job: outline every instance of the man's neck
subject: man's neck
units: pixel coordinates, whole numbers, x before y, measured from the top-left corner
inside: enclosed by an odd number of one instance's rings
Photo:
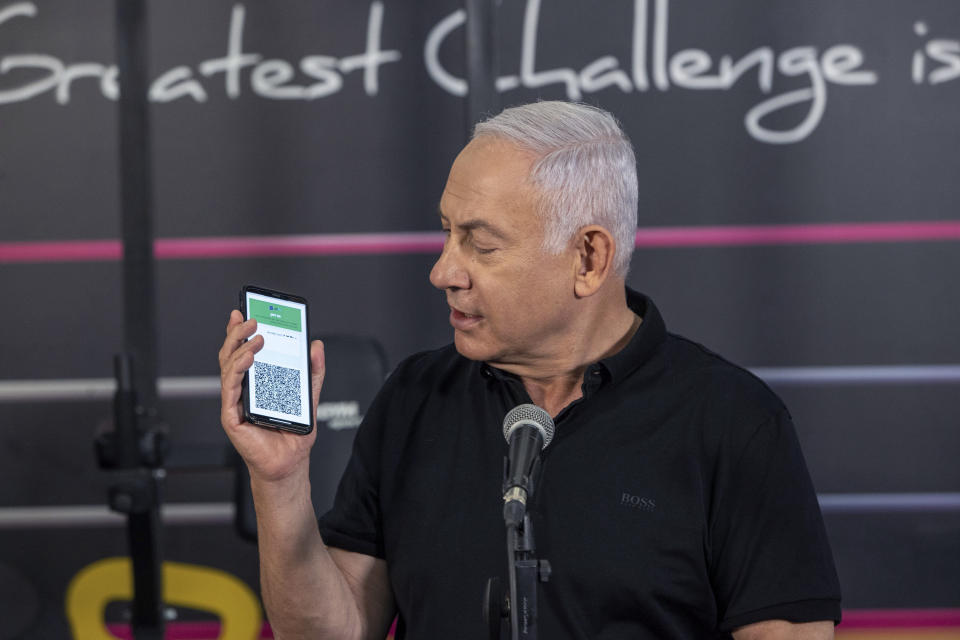
[[[545,409],[551,416],[555,416],[565,407],[582,396],[582,386],[584,373],[589,365],[617,353],[627,345],[639,327],[642,319],[631,311],[620,297],[620,302],[608,305],[606,309],[598,309],[591,319],[564,344],[560,344],[556,356],[524,367],[511,368],[521,379],[533,403]]]

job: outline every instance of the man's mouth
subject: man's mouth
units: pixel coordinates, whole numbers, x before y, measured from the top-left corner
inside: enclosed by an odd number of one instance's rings
[[[468,329],[479,323],[482,318],[482,315],[467,313],[451,306],[450,321],[451,325],[456,329]]]

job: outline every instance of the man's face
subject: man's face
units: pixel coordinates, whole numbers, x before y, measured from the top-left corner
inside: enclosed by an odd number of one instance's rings
[[[471,142],[455,160],[440,202],[441,223],[447,236],[442,254],[431,271],[430,280],[435,287],[446,291],[457,350],[464,356],[493,364],[526,366],[554,357],[563,350],[574,298],[575,252],[572,248],[560,255],[549,255],[542,251],[543,226],[535,210],[535,193],[527,180],[533,157],[504,142],[480,138]]]

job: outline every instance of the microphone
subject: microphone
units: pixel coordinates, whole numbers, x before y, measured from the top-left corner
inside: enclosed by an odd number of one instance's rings
[[[523,404],[515,407],[506,414],[503,423],[503,434],[509,446],[507,466],[503,488],[504,516],[507,526],[519,527],[524,517],[526,501],[533,490],[530,476],[540,451],[550,444],[554,435],[555,428],[552,418],[545,410],[535,404]]]

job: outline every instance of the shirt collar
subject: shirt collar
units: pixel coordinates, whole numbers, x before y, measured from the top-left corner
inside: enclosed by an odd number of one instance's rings
[[[605,369],[613,382],[621,380],[640,367],[647,363],[666,338],[666,327],[661,315],[650,297],[626,287],[627,306],[635,313],[642,318],[642,322],[633,337],[623,349],[597,363]]]
[[[622,379],[647,362],[663,342],[666,336],[665,324],[657,308],[648,296],[626,287],[627,306],[637,315],[642,318],[642,322],[634,335],[625,347],[615,354],[588,366],[584,379],[589,382],[595,372],[604,372],[603,377],[615,382]],[[482,362],[481,371],[485,377],[501,380],[518,380],[516,376]]]

